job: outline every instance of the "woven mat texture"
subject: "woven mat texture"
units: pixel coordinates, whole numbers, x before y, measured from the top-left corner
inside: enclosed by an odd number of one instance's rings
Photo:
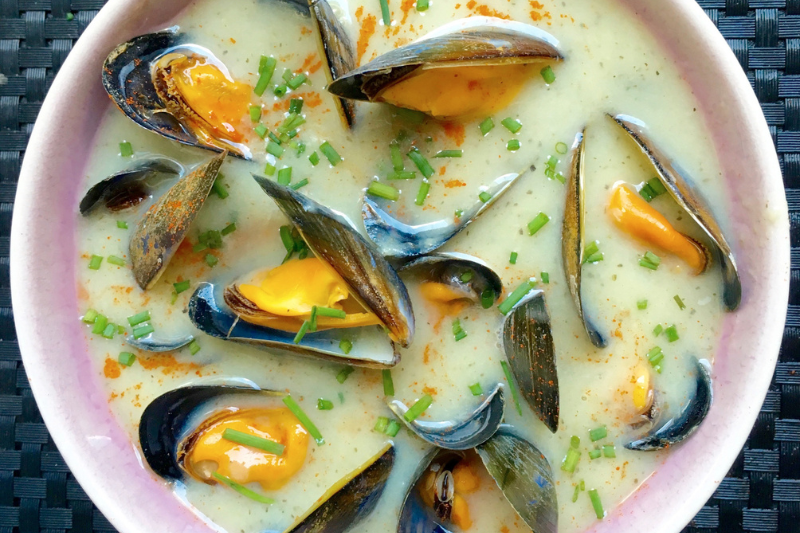
[[[5,78],[0,85],[0,533],[115,532],[79,486],[54,445],[38,411],[19,354],[11,306],[9,279],[9,235],[16,184],[27,141],[47,90],[73,44],[106,0],[0,0],[0,72]],[[800,0],[697,0],[731,46],[746,73],[762,105],[781,162],[790,211],[792,235],[792,260],[790,305],[778,366],[765,402],[745,448],[714,495],[686,529],[686,533],[800,532]]]

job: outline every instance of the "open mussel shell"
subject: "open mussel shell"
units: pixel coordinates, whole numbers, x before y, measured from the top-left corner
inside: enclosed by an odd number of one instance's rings
[[[152,334],[136,339],[133,335],[126,337],[125,342],[129,345],[139,350],[156,353],[168,352],[177,350],[189,344],[194,340],[194,336],[188,335],[172,338],[165,338]]]
[[[465,254],[454,252],[446,253],[435,253],[423,256],[406,263],[399,269],[399,273],[412,273],[421,276],[421,280],[442,283],[454,289],[468,299],[475,303],[481,303],[481,298],[485,291],[493,290],[495,301],[503,294],[503,285],[499,275],[480,259]]]
[[[347,283],[360,303],[375,314],[388,329],[391,337],[404,348],[408,346],[414,334],[414,317],[411,302],[406,288],[394,269],[382,255],[359,234],[345,216],[269,179],[252,175],[267,195],[271,197],[301,235],[313,253],[332,267]]]
[[[647,157],[656,169],[658,177],[675,201],[689,214],[708,236],[714,244],[715,253],[722,269],[724,286],[723,295],[724,304],[729,311],[734,311],[740,303],[742,289],[737,267],[731,248],[706,202],[692,186],[689,175],[676,164],[674,160],[661,150],[650,137],[647,127],[643,121],[627,115],[620,114],[615,116],[609,115],[633,140]]]
[[[153,191],[162,181],[179,176],[185,171],[177,161],[161,156],[150,156],[144,159],[136,160],[132,166],[114,174],[94,185],[85,194],[79,205],[80,213],[85,216],[102,204],[110,211],[120,211],[137,205],[152,195]]]
[[[707,361],[695,359],[695,378],[696,388],[688,402],[682,409],[679,415],[666,420],[662,420],[663,410],[657,408],[653,410],[657,417],[653,422],[655,426],[645,434],[626,444],[625,447],[632,450],[643,451],[659,450],[678,443],[689,437],[699,426],[705,418],[711,406],[713,399],[713,387],[710,372],[710,365]]]
[[[581,286],[581,277],[584,255],[584,167],[585,151],[584,132],[576,134],[570,158],[565,210],[562,228],[562,260],[569,290],[576,308],[586,331],[593,345],[599,348],[606,347],[606,340],[584,309]]]
[[[392,443],[388,443],[379,452],[339,481],[317,500],[316,504],[301,517],[297,519],[293,525],[286,529],[284,533],[343,533],[357,524],[374,510],[383,492],[393,466],[396,453]]]
[[[145,460],[154,472],[165,479],[178,480],[188,475],[183,463],[185,455],[185,444],[199,424],[206,418],[202,415],[210,415],[215,410],[203,407],[209,406],[222,397],[230,396],[232,406],[236,404],[237,398],[252,399],[262,396],[265,398],[285,395],[282,393],[241,386],[227,385],[202,385],[182,387],[168,392],[158,397],[147,406],[142,414],[139,425],[139,438]]]
[[[205,201],[218,174],[227,152],[225,152],[200,165],[170,188],[156,203],[149,208],[138,224],[131,238],[129,249],[133,273],[138,285],[145,290],[152,287],[166,268],[169,262],[186,235],[194,219]]]
[[[415,473],[405,497],[398,521],[397,533],[451,533],[453,528],[446,518],[438,515],[443,514],[440,509],[435,509],[424,501],[421,495],[427,472],[435,468],[437,472],[450,469],[460,461],[464,459],[464,454],[452,451],[437,448],[424,457]]]
[[[298,344],[294,343],[295,333],[283,331],[252,324],[241,319],[225,304],[222,292],[225,288],[209,283],[202,283],[196,290],[189,301],[188,310],[189,316],[194,326],[208,335],[222,339],[251,345],[271,352],[312,357],[339,363],[372,368],[390,368],[398,362],[399,354],[382,329],[378,326],[355,328],[345,330],[335,329],[306,333]],[[340,342],[347,338],[352,344],[352,350],[347,354],[340,348]]]
[[[557,432],[559,417],[559,387],[554,346],[550,318],[545,301],[544,291],[532,290],[506,315],[503,325],[503,348],[521,394],[533,411],[553,433]]]
[[[327,90],[333,94],[348,99],[378,101],[382,91],[412,75],[419,69],[476,65],[487,65],[520,64],[549,59],[559,60],[563,58],[558,46],[558,41],[551,35],[531,25],[489,17],[473,17],[452,22],[414,42],[381,55],[364,65],[347,73],[329,85]]]
[[[479,200],[468,209],[465,209],[463,214],[457,221],[452,218],[444,219],[418,225],[409,225],[393,217],[377,202],[366,195],[362,207],[362,216],[368,237],[379,247],[382,255],[392,258],[405,258],[414,257],[429,253],[439,248],[465,228],[495,203],[525,171],[506,174],[494,180],[485,190],[492,197],[486,202]]]
[[[451,450],[468,450],[486,441],[496,432],[503,419],[505,402],[501,384],[498,384],[472,413],[466,419],[454,421],[430,421],[416,419],[410,422],[406,420],[404,416],[409,408],[402,402],[398,400],[392,400],[387,403],[394,413],[419,437],[425,441],[439,448]]]

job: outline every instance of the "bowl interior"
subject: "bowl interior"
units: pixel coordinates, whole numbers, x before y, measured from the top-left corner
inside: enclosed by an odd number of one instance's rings
[[[84,489],[115,527],[124,532],[166,531],[201,532],[217,530],[175,499],[165,485],[144,466],[138,450],[109,410],[103,385],[88,355],[84,333],[75,320],[79,312],[74,270],[75,212],[84,167],[97,127],[109,101],[99,81],[102,61],[113,46],[133,36],[167,26],[191,0],[111,0],[88,28],[64,64],[44,104],[30,140],[20,178],[13,221],[11,247],[11,288],[20,347],[38,405],[59,449]],[[645,522],[652,532],[678,532],[707,500],[738,454],[758,413],[774,369],[785,318],[789,276],[789,238],[787,209],[780,170],[768,129],[750,84],[721,35],[693,0],[622,0],[649,26],[679,65],[698,98],[725,173],[735,248],[745,293],[739,311],[726,317],[713,373],[715,401],[706,421],[689,441],[674,450],[659,470],[636,493],[590,530],[597,532],[638,532]],[[757,235],[756,229],[762,218],[771,230]]]

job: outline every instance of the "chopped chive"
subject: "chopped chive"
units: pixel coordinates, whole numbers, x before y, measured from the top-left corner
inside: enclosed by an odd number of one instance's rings
[[[149,310],[146,310],[131,316],[127,317],[128,322],[131,326],[135,326],[144,322],[150,321],[151,319],[150,315]]]
[[[590,430],[589,433],[591,441],[594,442],[603,439],[607,437],[607,430],[606,426],[600,426],[600,427]]]
[[[400,423],[393,419],[389,421],[389,422],[387,427],[384,432],[387,436],[391,437],[395,437],[399,432],[401,428]]]
[[[296,153],[298,156],[305,152],[306,149],[306,145],[303,143],[298,141],[296,149]]]
[[[424,203],[429,193],[430,188],[430,184],[427,180],[423,180],[420,185],[415,201],[416,206],[422,206]]]
[[[604,254],[601,252],[596,252],[585,259],[584,263],[596,263],[604,260]]]
[[[567,452],[567,453],[562,462],[561,469],[566,472],[570,473],[574,473],[581,456],[581,452],[577,448],[570,447]]]
[[[184,281],[173,283],[173,284],[175,291],[175,292],[179,294],[189,289],[190,287],[190,280],[182,280]]]
[[[583,491],[585,490],[585,484],[584,480],[581,480],[579,486],[580,486],[580,490]]]
[[[277,181],[280,185],[287,186],[291,183],[292,167],[285,167],[279,170],[278,169]]]
[[[279,136],[274,133],[270,131],[269,133],[268,131],[268,136],[270,140],[280,145],[281,143],[282,145],[283,141]]]
[[[334,406],[333,402],[329,400],[321,398],[319,398],[317,402],[317,409],[320,410],[331,410],[335,407]]]
[[[108,323],[108,318],[101,314],[98,314],[95,319],[93,328],[91,330],[93,334],[102,334],[106,327]]]
[[[229,193],[222,183],[220,178],[218,177],[214,182],[212,186],[212,191],[215,192],[220,199],[224,199],[228,197]]]
[[[210,267],[213,268],[218,262],[219,261],[217,257],[211,254],[206,254],[205,259],[206,264]]]
[[[483,309],[487,309],[491,308],[494,304],[496,297],[495,291],[491,287],[487,287],[481,294],[481,305]]]
[[[540,275],[542,282],[546,284],[549,284],[549,280],[550,280],[548,272],[541,272]]]
[[[661,261],[660,257],[649,251],[647,251],[644,255],[644,259],[657,266],[660,265]]]
[[[424,394],[404,415],[404,419],[408,422],[412,422],[420,416],[429,408],[433,401],[432,396],[428,394]]]
[[[309,331],[313,332],[317,331],[317,322],[318,306],[314,305],[311,310],[309,321]]]
[[[258,124],[254,129],[255,133],[262,139],[264,139],[268,132],[268,128],[264,125],[262,124]]]
[[[123,365],[130,367],[135,361],[136,357],[133,353],[129,352],[121,352],[118,357],[118,362]]]
[[[501,121],[502,125],[511,132],[517,134],[522,128],[522,124],[518,120],[508,117]]]
[[[555,169],[556,165],[561,161],[557,158],[551,155],[549,155],[547,160],[546,160],[545,164],[547,168]]]
[[[653,332],[656,337],[660,335],[663,330],[663,326],[660,324],[659,324],[654,328]]]
[[[434,158],[461,158],[463,155],[463,150],[441,150],[434,155]]]
[[[281,84],[276,86],[273,90],[273,94],[277,97],[281,98],[282,97],[287,93],[288,89],[287,85],[285,84]]]
[[[134,338],[138,339],[154,332],[155,330],[153,326],[148,323],[142,324],[133,327],[132,333]]]
[[[557,144],[556,142],[555,148],[556,152],[560,154],[566,154],[568,150],[568,148],[567,144],[562,142],[558,142]]]
[[[282,242],[287,252],[293,252],[295,249],[295,242],[291,231],[291,227],[287,225],[279,227],[279,235]]]
[[[518,256],[518,253],[514,251],[515,252],[511,252],[509,260],[510,265],[511,264],[516,264]]]
[[[456,209],[454,212],[454,217],[458,219],[460,219],[463,215],[463,210],[459,209]]]
[[[304,101],[302,98],[293,98],[290,100],[289,113],[299,115],[303,109]]]
[[[674,298],[674,299],[678,306],[682,311],[686,307],[679,295],[675,295]],[[110,262],[110,257],[109,260]]]
[[[89,324],[93,324],[99,315],[99,314],[96,310],[92,309],[88,309],[85,314],[82,318],[81,320],[85,323]]]
[[[528,226],[529,235],[532,236],[538,232],[550,219],[546,214],[540,212],[535,218],[528,223],[527,228]]]
[[[116,222],[117,228],[122,229],[128,229],[128,225],[126,221],[119,220],[117,221]]]
[[[649,351],[646,356],[648,360],[652,366],[656,366],[662,362],[664,358],[664,355],[660,347],[656,346]]]
[[[346,354],[349,354],[353,346],[352,342],[350,340],[346,339],[342,339],[339,344],[339,347],[342,352]]]
[[[315,166],[319,163],[320,159],[319,155],[317,152],[313,152],[308,158],[312,165],[313,166]]]
[[[306,177],[298,182],[289,186],[294,190],[298,190],[303,187],[309,184],[309,181]]]
[[[640,196],[648,203],[652,201],[655,196],[654,192],[649,185],[645,183],[639,190]]]
[[[606,458],[614,458],[616,457],[615,446],[613,445],[606,445],[602,446],[603,454]]]
[[[577,502],[580,490],[580,487],[577,483],[576,485],[573,493],[572,500],[573,503]]]
[[[275,58],[262,55],[260,59],[259,74],[259,78],[254,89],[255,94],[262,96],[272,78],[278,61]]]
[[[388,174],[387,177],[388,180],[416,179],[416,172],[412,171],[403,171],[405,170],[397,171],[394,170]]]
[[[234,232],[237,228],[235,223],[230,223],[221,230],[220,231],[221,236],[226,236]]]
[[[284,70],[281,76],[282,79],[286,82],[288,82],[293,76],[292,70],[288,68],[284,68]]]
[[[102,333],[102,336],[106,338],[111,339],[116,335],[117,331],[117,327],[116,325],[112,323],[108,323],[104,329]]]
[[[384,391],[384,396],[394,396],[395,391],[392,377],[390,369],[384,369],[382,372],[383,385]]]
[[[399,172],[404,171],[404,165],[400,148],[399,144],[395,141],[390,142],[390,152],[392,164],[394,171]]]
[[[388,427],[389,421],[388,417],[379,416],[373,428],[373,430],[380,433],[384,433]]]
[[[367,194],[383,198],[391,201],[395,201],[399,198],[400,192],[392,186],[376,181],[372,181],[366,190]]]
[[[200,345],[195,338],[189,343],[188,347],[190,352],[190,355],[195,355],[201,350],[201,346]]]
[[[107,261],[112,264],[119,266],[124,266],[126,265],[125,260],[119,257],[114,255],[110,255],[109,257],[108,255]]]
[[[178,294],[174,291],[173,290],[171,298],[170,305],[174,305],[178,298]]]
[[[276,167],[270,163],[268,162],[265,167],[265,172],[264,170],[265,175],[272,176],[274,175],[276,171]]]
[[[382,18],[384,25],[388,27],[391,26],[391,15],[388,3],[388,0],[380,0],[381,14],[382,12]]]
[[[641,300],[637,301],[637,307],[639,310],[643,310],[647,309],[648,304],[648,300],[646,299]]]
[[[529,291],[535,287],[536,283],[535,279],[531,278],[525,281],[519,286],[498,306],[498,310],[505,316]]]
[[[204,243],[200,242],[199,242],[194,245],[193,245],[192,249],[195,253],[208,249],[208,245]]]
[[[667,192],[666,188],[658,177],[655,177],[647,181],[647,183],[657,196],[663,194]]]
[[[343,310],[319,306],[317,309],[317,315],[320,316],[331,317],[341,319],[346,319],[346,312]]]
[[[462,329],[454,335],[455,341],[459,341],[462,340],[468,336],[467,332]]]
[[[480,123],[479,128],[481,132],[484,136],[488,134],[494,127],[494,123],[491,117],[488,117]]]
[[[593,460],[600,458],[603,452],[599,449],[592,449],[594,450],[590,450],[588,454],[590,459]]]
[[[321,144],[319,149],[322,153],[328,160],[332,166],[336,166],[336,165],[343,160],[336,150],[330,145],[328,141],[326,141]]]
[[[492,199],[492,195],[486,191],[481,191],[478,196],[480,200],[484,203],[486,203],[490,200]]]
[[[477,382],[469,386],[469,388],[473,396],[479,396],[483,394],[483,390],[482,387],[479,382]]]
[[[643,258],[639,259],[638,264],[643,267],[652,270],[656,270],[658,269],[658,265],[650,262]]]
[[[120,156],[125,157],[130,157],[134,154],[131,142],[124,141],[119,143]]]
[[[336,379],[341,385],[345,382],[349,376],[355,369],[351,366],[344,366],[339,372],[336,377]]]
[[[521,145],[519,139],[512,139],[507,142],[507,143],[506,147],[508,152],[509,151],[516,151],[520,149]]]
[[[427,160],[421,152],[415,148],[408,152],[407,155],[419,170],[425,178],[430,178],[434,174],[434,170]]]
[[[71,21],[74,20],[74,15],[72,12],[68,12],[65,17],[65,18],[67,21]]]
[[[549,65],[541,70],[541,74],[546,84],[551,84],[555,81],[556,77],[551,67]]]
[[[279,456],[283,454],[286,446],[278,442],[230,428],[226,428],[223,432],[222,437],[223,439],[267,452]]]
[[[578,449],[580,445],[580,437],[574,435],[570,437],[570,446],[573,448]]]
[[[591,255],[598,252],[599,250],[599,243],[598,241],[594,241],[585,247],[584,251],[584,255]]]
[[[664,331],[667,338],[669,342],[674,342],[678,340],[679,338],[678,332],[676,326],[673,324],[665,329]]]
[[[102,262],[103,258],[102,256],[92,255],[89,262],[88,268],[94,270],[99,270],[100,267]]]
[[[260,119],[262,114],[262,110],[261,106],[257,105],[251,105],[249,108],[249,114],[252,122],[258,122]]]
[[[300,327],[296,335],[293,340],[293,344],[299,344],[309,329],[310,325],[309,321],[304,321]]]
[[[213,472],[212,475],[215,479],[228,486],[240,494],[248,498],[260,503],[269,505],[276,502],[272,498],[262,495],[216,472]]]
[[[603,519],[606,513],[605,512],[597,490],[595,489],[591,489],[588,491],[593,508],[598,519]]]
[[[280,158],[284,152],[284,148],[280,145],[271,140],[267,144],[266,148],[266,152],[276,157],[276,158]]]
[[[341,392],[338,393],[338,397],[339,399],[341,404],[344,404],[344,394]]]
[[[422,12],[426,11],[429,7],[429,0],[417,0],[416,5],[416,9],[418,12]]]
[[[501,361],[501,366],[503,370],[504,374],[509,385],[514,403],[517,411],[520,416],[522,415],[522,411],[520,401],[519,393],[516,382],[510,370],[508,363],[505,361]]]
[[[301,73],[296,75],[291,79],[287,83],[288,87],[295,91],[297,89],[308,79],[306,73]]]
[[[323,437],[317,428],[306,414],[290,395],[286,395],[283,400],[284,404],[288,407],[315,440],[317,445],[321,445],[325,442]]]

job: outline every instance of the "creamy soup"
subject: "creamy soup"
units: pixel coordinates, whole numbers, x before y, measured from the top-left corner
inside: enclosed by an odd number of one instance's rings
[[[394,216],[414,225],[453,217],[469,208],[498,176],[523,173],[487,211],[437,251],[460,252],[479,258],[502,278],[504,298],[531,277],[546,297],[559,377],[560,420],[553,434],[522,400],[518,408],[503,368],[502,313],[476,305],[448,312],[426,299],[419,281],[406,276],[417,331],[391,371],[395,398],[410,406],[427,395],[433,400],[418,421],[458,420],[468,415],[497,384],[504,384],[505,422],[542,452],[551,466],[557,500],[558,531],[582,531],[603,516],[589,494],[597,495],[605,513],[630,496],[658,469],[670,451],[632,451],[623,446],[632,440],[637,377],[646,369],[663,412],[674,417],[694,394],[694,358],[713,360],[723,314],[722,281],[717,261],[699,276],[683,259],[632,237],[611,220],[608,205],[619,181],[635,187],[656,177],[656,170],[633,141],[605,113],[624,113],[643,119],[660,146],[688,172],[724,231],[727,227],[720,166],[694,96],[671,58],[627,8],[613,1],[434,1],[422,12],[410,1],[389,0],[391,27],[384,26],[379,1],[335,6],[338,19],[355,44],[356,60],[362,65],[451,21],[479,15],[512,19],[544,30],[557,39],[565,61],[544,60],[531,67],[517,96],[491,113],[492,129],[485,113],[462,119],[438,120],[378,103],[357,102],[355,126],[347,130],[326,87],[325,65],[311,19],[293,5],[264,0],[238,0],[235,9],[217,0],[198,0],[176,20],[187,41],[209,49],[248,92],[248,105],[259,106],[252,121],[245,106],[238,129],[252,152],[252,161],[227,157],[215,186],[170,264],[151,289],[141,290],[132,273],[128,241],[146,210],[173,182],[163,182],[146,202],[116,213],[100,208],[79,219],[76,256],[82,317],[90,308],[126,330],[104,337],[85,324],[87,345],[108,391],[109,405],[137,443],[139,419],[148,403],[167,391],[184,385],[235,380],[290,394],[324,436],[324,445],[308,439],[306,460],[280,489],[268,490],[254,482],[247,487],[275,501],[267,506],[214,481],[208,485],[190,477],[174,484],[175,496],[221,532],[283,531],[334,484],[393,441],[397,459],[376,508],[351,531],[395,532],[403,500],[421,461],[432,448],[403,426],[394,438],[374,429],[381,416],[391,419],[381,369],[355,368],[349,375],[344,364],[283,354],[207,336],[193,326],[186,309],[201,281],[226,285],[253,271],[279,267],[287,254],[279,230],[289,221],[251,177],[291,167],[291,182],[305,195],[346,215],[363,234],[361,209],[366,189],[374,178],[400,193],[396,202],[370,196]],[[85,189],[116,172],[157,153],[190,168],[211,159],[213,152],[184,146],[139,127],[110,105],[86,171]],[[585,245],[595,242],[603,258],[582,265],[584,310],[608,341],[604,349],[591,344],[571,297],[562,262],[562,226],[572,141],[585,128]],[[511,532],[530,530],[474,456],[470,463],[479,489],[464,494],[471,522],[453,526],[454,530]],[[172,339],[191,334],[195,342],[179,350],[157,354],[135,349],[124,340],[134,331],[127,318],[147,310],[156,337]],[[256,126],[275,132],[288,114],[291,98],[302,98],[304,122],[279,159],[268,154]],[[667,193],[648,203],[682,232],[704,243],[709,239]],[[261,55],[278,60],[274,75],[262,98],[254,95]],[[414,145],[432,167],[428,194],[416,203],[423,177],[407,153]],[[417,172],[411,180],[386,180],[393,168],[390,141],[402,147],[404,170]],[[272,92],[286,68],[309,79],[282,97]],[[224,229],[220,246],[201,250],[205,232]],[[580,460],[566,470],[561,466],[577,436]],[[657,254],[660,264],[640,264],[647,251]],[[461,150],[461,157],[433,157],[442,150]],[[593,442],[589,431],[604,427],[607,434]],[[431,81],[412,90],[445,90]],[[329,146],[342,159],[334,167]],[[650,364],[658,346],[664,355]]]

